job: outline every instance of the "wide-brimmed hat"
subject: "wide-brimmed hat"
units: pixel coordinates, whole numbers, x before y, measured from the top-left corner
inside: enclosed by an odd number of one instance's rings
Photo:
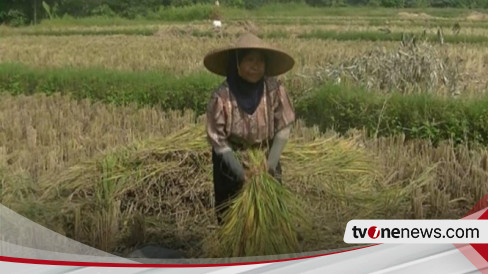
[[[212,51],[204,57],[204,66],[210,71],[219,75],[226,76],[230,53],[237,49],[259,49],[266,55],[266,76],[276,76],[285,73],[293,67],[295,62],[291,56],[285,52],[265,42],[253,34],[247,33],[238,37],[230,46]]]

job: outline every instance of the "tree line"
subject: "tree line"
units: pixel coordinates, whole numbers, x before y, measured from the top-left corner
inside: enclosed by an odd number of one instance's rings
[[[215,0],[0,0],[0,24],[17,25],[34,24],[45,18],[49,18],[66,14],[73,17],[100,16],[117,16],[130,19],[140,16],[144,17],[148,12],[157,10],[163,7],[178,7],[199,4],[214,4]],[[406,7],[443,7],[488,8],[488,0],[220,0],[221,5],[250,9],[258,8],[263,5],[275,3],[305,3],[308,5],[317,7],[324,6],[360,6],[395,7],[399,8]]]

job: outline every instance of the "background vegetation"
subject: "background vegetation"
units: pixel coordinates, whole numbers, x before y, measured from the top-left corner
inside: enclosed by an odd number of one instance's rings
[[[132,0],[88,0],[4,0],[0,5],[0,23],[6,23],[13,26],[23,25],[32,23],[36,24],[43,19],[68,18],[72,17],[77,18],[90,16],[115,17],[131,19],[140,18],[152,20],[192,20],[209,18],[217,15],[212,7],[214,0],[144,0],[140,1]],[[334,14],[339,15],[356,14],[350,9],[343,9],[339,14],[323,9],[317,10],[310,7],[357,7],[364,6],[394,8],[420,8],[424,9],[429,7],[442,8],[488,8],[488,2],[481,0],[221,0],[222,7],[230,9],[243,8],[250,10],[257,10],[261,13],[277,12],[276,7],[280,7],[281,13],[300,15],[313,14]],[[385,12],[381,11],[369,11],[370,15],[378,15]],[[440,11],[446,15],[457,11]]]

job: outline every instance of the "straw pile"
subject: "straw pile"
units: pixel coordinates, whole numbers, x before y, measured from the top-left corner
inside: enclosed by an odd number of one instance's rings
[[[50,223],[64,223],[63,232],[69,236],[106,251],[123,251],[124,245],[135,245],[150,241],[156,241],[152,237],[157,237],[157,242],[168,247],[191,250],[196,238],[202,237],[198,227],[209,225],[212,221],[211,211],[213,198],[211,196],[211,170],[209,166],[210,153],[201,127],[188,127],[163,139],[151,140],[118,149],[92,161],[77,165],[58,175],[52,175],[42,180],[40,187],[44,190],[40,200],[47,204],[56,203],[61,210],[60,214],[52,214]]]
[[[39,187],[37,197],[28,207],[38,209],[30,218],[72,238],[100,249],[121,254],[141,244],[157,244],[182,251],[189,257],[204,257],[215,256],[204,247],[204,239],[208,239],[215,232],[216,220],[214,213],[210,149],[205,139],[204,123],[197,123],[162,139],[150,140],[123,147],[57,174],[43,178]],[[222,256],[279,253],[284,252],[321,250],[344,246],[342,239],[346,222],[352,218],[368,218],[372,213],[376,217],[387,217],[404,205],[390,193],[401,193],[378,183],[374,160],[359,145],[360,141],[357,137],[341,138],[336,136],[326,137],[319,133],[317,129],[307,129],[298,122],[282,156],[283,176],[283,187],[275,182],[263,172],[256,172],[257,176],[243,190],[254,199],[271,199],[274,204],[263,209],[272,227],[270,231],[263,230],[253,235],[258,239],[267,238],[278,223],[284,224],[274,236],[289,240],[290,246],[273,246],[268,243],[248,242],[237,252],[226,250]],[[291,217],[307,217],[296,209],[307,213],[311,221],[311,230],[297,227]],[[228,242],[244,241],[238,231],[227,231],[220,236],[228,235]],[[247,220],[260,220],[258,215],[243,211],[231,214],[247,215]],[[263,228],[259,222],[248,222],[255,226],[254,230]],[[272,211],[281,206],[282,213],[273,216]],[[295,206],[299,202],[285,202],[296,200],[296,194],[304,206]],[[295,239],[298,228],[302,237],[299,242]],[[240,203],[249,203],[249,198],[241,197]],[[259,163],[259,157],[255,155],[253,162]],[[225,231],[225,226],[216,230]],[[238,211],[237,204],[232,210]]]

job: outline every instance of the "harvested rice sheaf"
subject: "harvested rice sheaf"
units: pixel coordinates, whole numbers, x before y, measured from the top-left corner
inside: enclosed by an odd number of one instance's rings
[[[391,212],[402,211],[406,201],[395,196],[400,192],[377,183],[374,162],[363,149],[359,147],[356,139],[333,136],[326,138],[316,132],[301,128],[298,123],[282,155],[283,184],[279,184],[266,173],[261,162],[264,157],[256,152],[250,158],[257,166],[256,171],[241,192],[248,196],[240,196],[231,207],[228,219],[237,223],[216,229],[216,218],[214,212],[211,155],[203,122],[176,132],[166,138],[146,141],[112,151],[60,173],[44,178],[39,186],[39,197],[35,202],[43,213],[42,222],[79,241],[104,250],[121,252],[141,244],[153,243],[182,251],[189,257],[242,256],[320,250],[344,246],[342,239],[346,221],[356,217],[390,217]],[[216,230],[220,232],[219,236],[222,249],[217,253],[207,250],[204,243]],[[311,233],[296,225],[308,218],[311,222]],[[240,243],[237,250],[231,248],[232,243]],[[297,228],[302,236],[299,242],[296,237]]]
[[[304,207],[297,196],[268,173],[266,167],[266,158],[263,151],[252,150],[247,153],[249,169],[253,171],[236,197],[230,202],[230,206],[224,215],[222,225],[216,232],[217,241],[214,247],[216,257],[236,257],[283,254],[299,252],[299,244],[296,225],[300,223],[305,224],[308,219],[305,215]]]

